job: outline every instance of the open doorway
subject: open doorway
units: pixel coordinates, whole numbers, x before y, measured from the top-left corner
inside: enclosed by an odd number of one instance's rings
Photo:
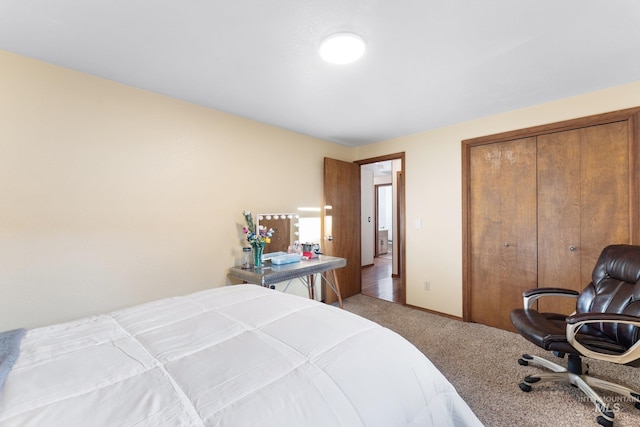
[[[404,281],[404,246],[403,242],[404,222],[404,188],[403,184],[404,162],[404,153],[368,159],[357,162],[361,168],[361,279],[363,294],[393,302],[405,304],[406,300]]]

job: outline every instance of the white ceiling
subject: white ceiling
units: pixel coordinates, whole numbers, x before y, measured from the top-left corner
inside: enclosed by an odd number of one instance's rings
[[[346,145],[356,146],[640,80],[640,0],[213,0],[0,0],[0,48],[134,86]],[[367,40],[368,50],[358,63],[340,66],[323,63],[316,52],[322,37],[343,30],[357,32]]]
[[[392,161],[384,161],[366,164],[361,165],[361,168],[368,169],[372,171],[374,176],[377,177],[385,176],[388,177],[391,175],[392,169]]]

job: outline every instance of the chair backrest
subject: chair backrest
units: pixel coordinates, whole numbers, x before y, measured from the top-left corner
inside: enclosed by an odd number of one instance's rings
[[[610,245],[603,250],[592,273],[592,281],[583,291],[577,300],[576,313],[614,313],[631,315],[640,317],[640,246],[632,245]],[[633,345],[640,337],[640,328],[622,324],[609,323],[607,324],[592,324],[591,328],[595,329],[627,347]]]

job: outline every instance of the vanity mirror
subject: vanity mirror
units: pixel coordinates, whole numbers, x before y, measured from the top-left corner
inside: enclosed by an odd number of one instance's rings
[[[302,209],[295,213],[259,213],[256,217],[257,226],[261,226],[275,230],[270,242],[265,249],[265,253],[280,252],[287,252],[289,246],[296,241],[300,243],[320,243],[321,232],[320,231],[320,212],[315,210],[306,210]]]

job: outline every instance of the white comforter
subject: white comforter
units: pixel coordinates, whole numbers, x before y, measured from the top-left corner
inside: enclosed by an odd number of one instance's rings
[[[397,334],[370,321],[334,307],[253,285],[236,285],[154,302],[115,312],[28,331],[22,343],[20,356],[0,394],[0,426],[295,426],[473,426],[481,424],[452,386],[422,353]]]

